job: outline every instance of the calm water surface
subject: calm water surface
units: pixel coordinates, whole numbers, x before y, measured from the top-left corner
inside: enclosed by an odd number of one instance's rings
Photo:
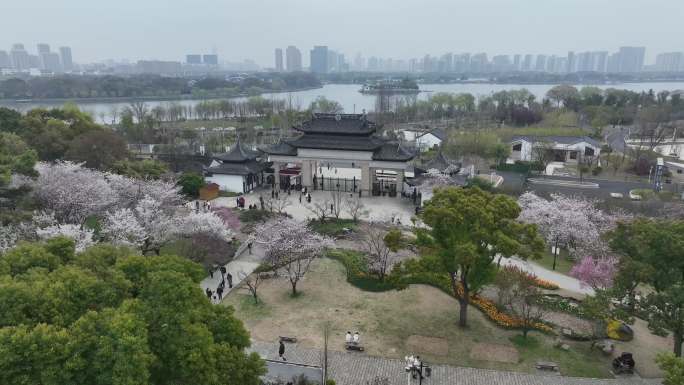
[[[314,100],[320,96],[339,102],[347,113],[359,113],[363,110],[370,111],[375,109],[376,98],[371,95],[365,95],[358,92],[361,86],[354,84],[330,84],[317,89],[285,93],[262,94],[263,98],[284,99],[294,107],[306,108]],[[538,85],[502,84],[420,84],[421,90],[426,91],[418,94],[417,99],[426,100],[430,95],[437,92],[470,93],[477,97],[486,96],[499,91],[525,88],[535,95],[539,101],[553,85],[549,84]],[[84,111],[89,112],[97,121],[111,123],[115,111],[120,111],[130,103],[128,102],[89,102],[79,101],[75,103]],[[684,90],[684,82],[664,82],[660,83],[627,83],[596,86],[602,89],[611,88],[625,89],[638,92],[652,90],[656,92],[667,90]],[[26,103],[0,102],[0,106],[4,106],[23,111],[39,107],[49,108],[63,106],[63,102],[34,102]],[[150,108],[160,105],[165,106],[173,102],[186,106],[193,106],[202,100],[190,99],[174,101],[145,101]],[[243,96],[233,100],[247,100]]]

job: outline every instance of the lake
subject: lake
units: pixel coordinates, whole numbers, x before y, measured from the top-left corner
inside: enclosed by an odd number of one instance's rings
[[[343,107],[346,113],[359,113],[363,110],[372,111],[375,107],[376,97],[372,95],[365,95],[358,92],[362,85],[355,84],[328,84],[321,88],[287,93],[272,93],[262,94],[262,98],[284,99],[294,107],[306,108],[314,100],[320,96],[339,102]],[[417,99],[426,100],[430,95],[437,92],[470,93],[476,96],[487,96],[499,91],[526,88],[540,100],[544,97],[547,91],[555,85],[549,84],[525,84],[461,83],[457,84],[421,84],[420,89],[426,91],[418,94]],[[89,112],[97,121],[111,122],[113,111],[119,111],[130,104],[127,102],[91,102],[80,100],[75,103],[84,111]],[[651,82],[649,83],[632,83],[606,84],[596,85],[600,89],[613,88],[624,89],[638,92],[652,90],[656,93],[665,90],[684,90],[684,82]],[[63,106],[64,102],[38,102],[20,103],[0,101],[0,106],[12,108],[23,111],[39,107],[47,108]],[[186,106],[193,106],[202,100],[196,99],[185,99],[173,102]],[[167,105],[173,101],[157,101],[151,100],[145,102],[151,108],[158,105]],[[232,100],[247,100],[244,96]]]

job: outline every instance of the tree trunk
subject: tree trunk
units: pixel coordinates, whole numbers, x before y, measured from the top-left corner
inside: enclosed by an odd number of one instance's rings
[[[682,331],[680,330],[681,331],[676,331],[674,334],[674,353],[676,357],[682,357],[682,345],[684,338]]]
[[[464,291],[464,295],[460,298],[459,299],[460,312],[459,313],[459,326],[463,328],[467,327],[467,313],[469,301],[468,297],[466,296]]]

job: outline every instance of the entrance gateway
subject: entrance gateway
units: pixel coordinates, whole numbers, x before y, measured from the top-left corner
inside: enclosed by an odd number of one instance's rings
[[[377,134],[378,124],[368,120],[366,114],[313,114],[312,118],[293,128],[301,134],[297,137],[283,140],[262,150],[273,165],[275,187],[280,189],[299,184],[309,190],[334,190],[359,193],[363,196],[378,195],[394,196],[402,191],[405,172],[414,154],[403,148],[400,144],[381,137]],[[292,176],[294,170],[300,171],[297,176]]]

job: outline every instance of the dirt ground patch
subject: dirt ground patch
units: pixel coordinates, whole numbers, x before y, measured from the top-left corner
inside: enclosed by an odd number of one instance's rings
[[[514,364],[519,362],[519,355],[518,351],[515,347],[496,344],[482,343],[477,343],[471,348],[470,357],[473,359],[485,361],[490,361]]]
[[[449,351],[448,342],[443,338],[438,338],[416,335],[412,335],[407,339],[406,344],[407,348],[412,352],[423,354],[423,355],[428,354],[439,356],[447,356]]]
[[[562,352],[553,347],[553,337],[534,332],[532,334],[542,341],[537,349],[519,350],[520,360],[488,361],[471,358],[471,351],[477,343],[514,347],[510,339],[520,331],[502,329],[491,322],[476,308],[468,307],[468,328],[458,327],[459,304],[454,298],[434,287],[423,285],[409,285],[407,289],[382,292],[369,292],[361,290],[347,283],[344,267],[338,262],[325,258],[314,262],[310,271],[298,285],[299,297],[290,297],[290,285],[286,279],[268,279],[259,289],[260,305],[254,305],[246,290],[233,291],[224,299],[223,304],[233,306],[237,317],[242,320],[255,341],[275,342],[280,335],[297,337],[300,345],[307,348],[321,349],[323,345],[323,326],[329,323],[331,330],[329,349],[344,351],[344,337],[347,331],[358,331],[367,355],[401,359],[406,355],[415,353],[414,347],[429,346],[431,351],[420,354],[421,358],[431,363],[528,372],[534,372],[534,361],[552,359],[567,368],[567,375],[594,377],[607,377],[610,361],[597,352],[577,353]],[[434,346],[415,339],[420,336],[446,342],[446,349]]]

